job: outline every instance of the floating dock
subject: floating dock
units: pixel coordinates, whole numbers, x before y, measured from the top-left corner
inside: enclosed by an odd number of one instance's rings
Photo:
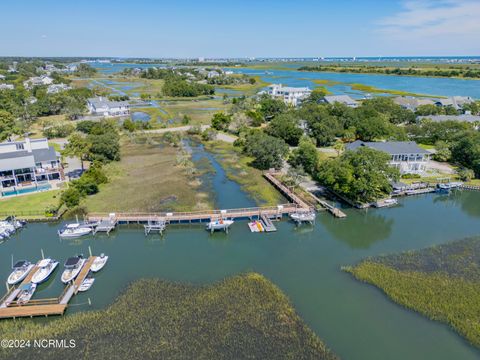
[[[13,286],[0,301],[0,318],[12,318],[57,315],[63,315],[72,297],[77,294],[80,286],[88,274],[96,256],[90,256],[83,267],[76,279],[65,288],[61,295],[57,298],[35,299],[30,300],[27,304],[22,305],[18,305],[15,299],[18,295],[21,285],[27,284],[30,282],[33,275],[38,269],[37,265],[34,266],[27,276],[18,287]]]
[[[110,213],[108,216],[93,222],[89,220],[89,222],[95,223],[99,223],[93,228],[93,232],[94,236],[97,232],[104,232],[108,235],[117,226],[118,220],[115,215],[116,214]]]
[[[272,221],[270,218],[262,214],[261,219],[263,227],[266,232],[273,232],[277,231],[277,230]]]

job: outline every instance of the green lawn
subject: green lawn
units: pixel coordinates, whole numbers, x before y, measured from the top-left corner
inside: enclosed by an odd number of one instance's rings
[[[51,190],[49,191],[39,192],[26,195],[9,197],[0,199],[0,214],[5,215],[15,215],[24,218],[40,218],[44,217],[44,212],[47,207],[58,206],[60,190]]]

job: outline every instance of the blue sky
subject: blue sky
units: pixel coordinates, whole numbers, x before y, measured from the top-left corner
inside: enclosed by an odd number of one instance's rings
[[[0,56],[107,56],[130,57],[248,57],[345,56],[409,56],[432,55],[480,55],[480,0],[392,0],[384,1],[366,0],[362,1],[346,0],[256,0],[157,1],[149,0],[83,0],[79,1],[51,0],[21,0],[2,4],[0,27]]]

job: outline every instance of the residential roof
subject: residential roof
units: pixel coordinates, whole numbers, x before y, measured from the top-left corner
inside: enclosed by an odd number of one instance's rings
[[[106,107],[110,108],[115,107],[124,107],[129,106],[129,102],[127,101],[111,101],[107,99],[100,97],[98,98],[89,98],[88,101],[93,107],[98,108]]]
[[[440,115],[418,116],[417,118],[418,120],[429,119],[435,122],[447,121],[449,120],[453,121],[468,122],[480,122],[480,115],[473,115],[464,114],[460,115]]]
[[[373,142],[365,142],[358,140],[346,145],[346,150],[355,150],[361,147],[367,147],[371,148],[388,153],[392,155],[397,154],[430,154],[427,150],[421,148],[413,141],[407,141],[403,142],[399,141]]]
[[[14,169],[30,168],[35,166],[34,158],[31,153],[29,153],[26,151],[19,151],[15,152],[5,153],[0,153],[0,171],[6,171]]]
[[[392,100],[397,104],[404,107],[416,109],[418,106],[423,105],[434,105],[435,103],[433,100],[429,99],[421,99],[412,97],[408,97],[401,96],[393,98],[395,99]]]
[[[57,160],[58,156],[56,151],[55,150],[51,145],[48,149],[36,149],[32,150],[33,155],[36,163],[40,162],[53,161]]]
[[[357,104],[358,102],[347,95],[328,95],[330,96],[325,96],[324,98],[327,103],[332,104],[336,103],[336,102],[345,104],[350,105]]]

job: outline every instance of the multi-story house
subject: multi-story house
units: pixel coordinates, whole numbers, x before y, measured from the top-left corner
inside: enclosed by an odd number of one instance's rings
[[[128,101],[111,101],[106,98],[102,97],[95,98],[91,98],[87,100],[87,106],[90,114],[103,116],[108,117],[125,116],[130,114],[130,106]]]
[[[36,187],[40,185],[45,185],[55,180],[64,180],[63,171],[60,161],[60,156],[51,145],[49,146],[47,139],[32,139],[26,138],[22,141],[6,142],[0,143],[0,191],[2,194],[6,191],[25,187]]]
[[[421,148],[413,141],[407,141],[403,142],[399,141],[373,142],[365,142],[358,140],[347,145],[345,150],[355,150],[361,147],[367,147],[388,153],[391,157],[390,164],[398,169],[402,175],[408,173],[417,174],[421,174],[425,172],[428,166],[428,163],[430,159],[430,152]]]
[[[272,97],[281,98],[286,104],[296,106],[300,104],[303,99],[307,98],[311,94],[312,90],[307,87],[285,87],[280,84],[271,84],[265,92]]]

